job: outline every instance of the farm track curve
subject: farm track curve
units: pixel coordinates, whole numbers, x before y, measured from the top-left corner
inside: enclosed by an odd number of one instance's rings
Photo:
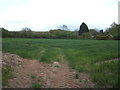
[[[65,59],[64,61],[64,56],[62,54],[60,55],[61,61],[59,62],[55,61],[49,64],[47,63],[40,62],[36,60],[30,60],[22,58],[20,56],[13,54],[7,53],[3,53],[2,57],[3,61],[3,68],[7,66],[7,65],[10,66],[15,69],[14,70],[13,73],[14,77],[8,80],[8,85],[6,86],[2,86],[5,88],[31,88],[34,83],[38,83],[42,85],[42,88],[85,88],[94,87],[94,84],[92,83],[90,78],[88,74],[84,72],[78,73],[77,71],[73,70],[69,67],[68,63]],[[80,76],[79,78],[75,78],[75,76],[77,73],[81,75]],[[80,82],[81,81],[83,82]]]

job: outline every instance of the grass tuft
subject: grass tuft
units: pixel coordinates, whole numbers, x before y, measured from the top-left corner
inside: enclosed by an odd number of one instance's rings
[[[41,84],[37,83],[33,83],[32,86],[32,88],[41,88]]]
[[[76,73],[75,75],[75,79],[79,79],[79,74]]]
[[[2,68],[2,84],[3,86],[7,85],[9,79],[13,77],[12,71],[13,71],[11,67],[7,66],[8,67]]]

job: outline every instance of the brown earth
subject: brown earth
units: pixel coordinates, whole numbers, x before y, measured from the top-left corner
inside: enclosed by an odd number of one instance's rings
[[[34,83],[38,83],[42,85],[42,88],[90,88],[88,87],[93,88],[94,86],[94,84],[92,83],[88,73],[82,72],[78,72],[74,70],[69,67],[67,62],[65,61],[63,56],[61,56],[61,62],[58,62],[54,61],[53,63],[49,64],[37,61],[38,60],[30,60],[22,58],[19,56],[14,54],[4,53],[2,55],[2,64],[4,69],[7,66],[12,66],[10,67],[14,68],[13,73],[14,77],[8,80],[8,85],[6,86],[2,86],[5,88],[31,88]],[[79,78],[75,78],[75,75],[78,74]]]
[[[95,64],[101,64],[113,62],[118,61],[120,61],[120,58],[117,58],[108,60],[104,61],[98,62]]]

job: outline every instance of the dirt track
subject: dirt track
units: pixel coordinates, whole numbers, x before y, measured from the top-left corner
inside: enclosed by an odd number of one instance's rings
[[[32,60],[24,59],[20,57],[19,56],[14,54],[5,53],[1,56],[3,56],[3,67],[5,67],[7,65],[12,66],[13,69],[14,67],[13,76],[14,74],[14,78],[13,78],[8,81],[8,85],[3,87],[16,88],[28,88],[32,87],[33,83],[40,83],[42,86],[42,88],[83,88],[94,87],[94,84],[92,83],[88,74],[83,72],[79,72],[79,73],[74,70],[70,69],[67,62],[63,59],[62,58],[61,62],[54,62],[51,64],[49,64],[37,61],[38,60]],[[79,78],[77,79],[75,78],[76,72],[79,76]]]

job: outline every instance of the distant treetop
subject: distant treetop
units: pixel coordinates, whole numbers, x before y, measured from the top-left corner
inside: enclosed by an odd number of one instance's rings
[[[26,27],[24,27],[24,29],[23,27],[21,31],[32,31],[30,28]]]

